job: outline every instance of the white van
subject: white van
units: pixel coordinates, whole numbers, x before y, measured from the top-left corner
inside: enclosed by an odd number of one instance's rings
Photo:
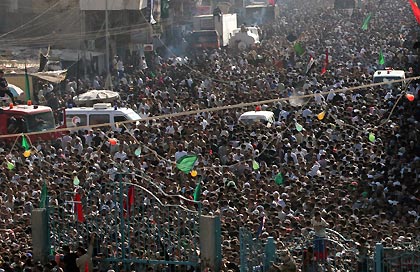
[[[273,112],[269,111],[250,111],[244,113],[240,116],[238,121],[246,125],[250,125],[257,122],[261,122],[265,124],[270,127],[270,126],[274,124],[275,120],[275,117]]]
[[[391,69],[387,70],[381,70],[375,71],[373,78],[373,82],[376,83],[388,81],[401,80],[405,80],[405,72],[402,70],[394,70]],[[396,84],[404,86],[405,85],[405,81],[403,81],[396,83]]]
[[[141,119],[141,118],[136,112],[129,108],[115,108],[109,103],[98,103],[93,105],[93,107],[79,107],[69,108],[65,109],[66,117],[67,127],[72,128],[72,127],[91,126],[96,126],[100,124],[105,124],[110,123],[113,130],[118,130],[114,124],[118,122],[129,121],[135,121]]]
[[[235,29],[229,41],[229,43],[230,47],[235,49],[244,50],[247,48],[249,48],[255,44],[256,44],[260,43],[259,30],[257,27],[245,27],[243,26],[240,28]]]

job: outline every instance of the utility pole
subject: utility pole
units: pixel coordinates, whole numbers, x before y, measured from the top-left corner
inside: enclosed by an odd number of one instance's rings
[[[110,89],[111,91],[112,89],[112,82],[110,74],[110,65],[109,46],[109,32],[108,27],[109,27],[108,8],[108,0],[106,0],[105,5],[105,22],[106,42],[106,82],[105,87]]]
[[[84,77],[85,80],[87,77],[87,68],[86,61],[87,63],[86,52],[86,15],[84,10],[81,10],[81,36],[79,44],[79,50],[81,50],[83,63]]]

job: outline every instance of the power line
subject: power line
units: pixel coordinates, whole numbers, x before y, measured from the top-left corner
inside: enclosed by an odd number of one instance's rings
[[[363,85],[347,88],[343,88],[335,90],[309,94],[301,95],[290,97],[280,98],[258,101],[249,102],[232,105],[221,106],[217,107],[194,110],[162,115],[146,117],[138,120],[129,120],[115,123],[116,125],[121,124],[129,124],[137,122],[144,122],[152,120],[156,120],[167,119],[185,116],[194,115],[206,112],[213,112],[225,110],[238,108],[242,108],[264,104],[272,104],[278,102],[283,102],[288,101],[292,99],[303,98],[311,98],[318,95],[327,95],[333,93],[335,94],[340,93],[351,92],[357,90],[386,85],[397,83],[402,83],[407,81],[411,81],[420,79],[420,75],[416,77],[411,77],[406,79],[394,80],[386,82],[382,82]],[[112,123],[105,123],[101,124],[68,128],[53,129],[44,131],[37,132],[33,132],[25,133],[25,135],[35,135],[58,132],[64,132],[72,130],[77,130],[97,128],[115,125]],[[3,138],[18,137],[22,135],[22,133],[18,134],[0,135],[0,139]]]
[[[35,17],[28,21],[24,24],[4,34],[0,35],[0,38],[2,38],[14,32],[15,32],[20,29],[30,24],[39,18],[47,13],[58,5],[62,0],[58,0],[55,4],[51,6],[43,12]]]
[[[65,39],[82,40],[86,40],[102,38],[106,36],[105,31],[101,31],[93,30],[95,31],[84,32],[85,39],[81,37],[82,32],[76,32],[57,34],[47,34],[42,36],[25,38],[17,39],[4,39],[0,40],[3,45],[13,46],[31,45],[38,45],[47,44],[53,41],[59,41]],[[118,35],[135,33],[147,26],[151,25],[148,23],[141,23],[141,24],[119,27],[111,28],[109,29],[110,35]]]

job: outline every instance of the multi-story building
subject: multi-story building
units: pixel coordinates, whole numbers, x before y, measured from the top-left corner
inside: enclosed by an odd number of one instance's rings
[[[106,39],[109,43],[109,58],[110,62],[116,54],[123,60],[129,60],[131,56],[144,54],[144,46],[154,49],[168,47],[172,44],[179,44],[180,34],[184,25],[190,24],[193,13],[196,5],[195,0],[2,0],[0,6],[4,11],[0,19],[0,49],[30,48],[41,49],[45,53],[48,48],[74,50],[72,60],[80,58],[90,60],[86,52],[95,52],[95,56],[99,53],[106,54]],[[106,61],[101,59],[101,66],[105,65]],[[101,68],[97,68],[95,72],[100,72]],[[105,30],[108,29],[108,36]]]
[[[0,6],[4,10],[0,20],[0,47],[4,48],[17,47],[26,47],[45,48],[49,46],[54,49],[74,49],[104,52],[106,48],[106,28],[108,31],[110,56],[117,55],[123,57],[136,50],[143,50],[144,44],[155,44],[155,46],[176,42],[179,37],[180,30],[179,26],[190,22],[195,4],[194,0],[2,0]]]

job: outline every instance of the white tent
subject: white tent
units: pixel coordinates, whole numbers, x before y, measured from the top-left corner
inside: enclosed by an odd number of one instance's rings
[[[73,99],[77,106],[88,106],[86,107],[92,106],[96,103],[101,103],[112,102],[119,99],[120,97],[119,93],[113,91],[107,90],[91,90],[87,92],[74,97]]]

